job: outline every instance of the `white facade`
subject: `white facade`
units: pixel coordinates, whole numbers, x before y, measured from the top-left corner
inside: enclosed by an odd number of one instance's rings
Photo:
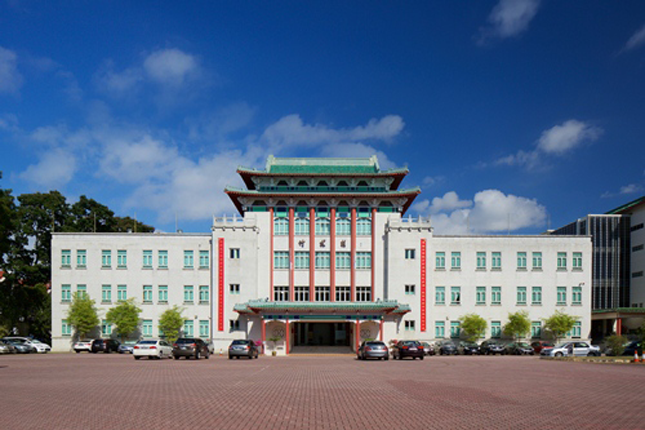
[[[632,307],[638,307],[643,308],[645,303],[645,227],[645,204],[639,204],[631,213],[631,266],[631,277],[630,288]]]

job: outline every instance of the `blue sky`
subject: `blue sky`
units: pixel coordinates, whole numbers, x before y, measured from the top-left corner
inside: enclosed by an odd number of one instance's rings
[[[225,186],[242,184],[235,172],[236,166],[262,167],[267,156],[378,156],[383,168],[409,166],[410,174],[402,186],[423,188],[409,214],[431,216],[437,233],[538,233],[589,213],[601,213],[645,194],[645,2],[509,0],[450,2],[75,2],[0,0],[0,185],[17,194],[57,189],[73,201],[83,194],[109,206],[119,214],[133,216],[164,231],[174,231],[176,218],[183,231],[208,232],[213,214],[232,214],[236,210],[222,191]]]

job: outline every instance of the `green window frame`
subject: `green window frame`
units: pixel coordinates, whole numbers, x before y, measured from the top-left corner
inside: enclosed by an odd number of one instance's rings
[[[329,269],[330,267],[330,252],[326,251],[316,251],[315,254],[315,269]]]
[[[443,321],[435,321],[435,338],[440,339],[446,338],[445,337],[445,322]]]
[[[209,286],[205,285],[201,285],[200,287],[199,285],[199,302],[203,304],[209,302]]]
[[[491,338],[499,338],[501,337],[502,331],[501,321],[491,321]]]
[[[501,270],[502,268],[502,253],[500,252],[492,252],[491,257],[492,266],[492,270]]]
[[[289,219],[285,217],[276,217],[274,220],[274,235],[277,236],[281,236],[288,235],[289,233]]]
[[[527,268],[527,253],[525,252],[517,252],[517,269],[520,270],[526,270]]]
[[[452,252],[451,255],[451,270],[460,270],[461,268],[461,252]]]
[[[294,263],[295,269],[299,270],[310,269],[310,255],[309,251],[296,251],[294,254]]]
[[[61,301],[64,302],[71,302],[72,297],[71,288],[71,284],[62,284],[61,287]]]
[[[517,288],[516,301],[516,305],[526,305],[527,303],[527,287],[523,286],[518,286]]]
[[[476,304],[479,305],[485,305],[486,303],[486,287],[484,286],[477,286],[476,289]]]
[[[500,286],[494,286],[492,287],[491,288],[491,305],[501,305],[501,299],[502,287]]]
[[[289,252],[287,251],[274,251],[274,269],[289,269]]]
[[[372,222],[370,218],[363,217],[358,219],[356,225],[357,231],[357,235],[362,236],[367,236],[371,235],[371,230]]]
[[[582,322],[578,321],[576,322],[575,322],[573,327],[571,331],[571,337],[574,338],[581,338],[581,323]]]
[[[451,321],[450,324],[450,334],[451,338],[459,338],[461,333],[460,321]]]
[[[567,270],[567,253],[565,252],[558,252],[557,255],[557,270]]]
[[[152,285],[143,285],[143,302],[146,303],[152,303],[153,299],[153,289]]]
[[[415,285],[411,284],[406,284],[404,287],[404,291],[406,295],[415,295],[416,293],[416,289]]]
[[[572,269],[576,271],[580,271],[583,269],[582,266],[582,253],[580,252],[573,252],[572,257]]]
[[[72,267],[71,266],[71,250],[67,249],[63,250],[61,250],[61,267],[66,268]]]
[[[77,250],[77,262],[76,264],[78,268],[84,268],[86,267],[87,257],[87,251],[85,250],[79,250],[81,249]]]
[[[184,269],[193,269],[194,267],[194,251],[192,250],[184,250],[183,253],[183,261]]]
[[[122,269],[127,268],[127,250],[117,250],[117,268],[121,268]]]
[[[64,319],[62,320],[61,321],[61,328],[62,336],[71,336],[72,334],[72,325],[68,323],[68,320]]]
[[[158,290],[158,299],[159,303],[167,303],[168,301],[168,286],[166,285],[159,285]]]
[[[349,270],[351,267],[351,253],[349,252],[337,252],[336,255],[336,269],[339,270]]]
[[[158,253],[158,268],[161,269],[167,269],[168,267],[168,251],[166,250],[159,250]]]
[[[153,262],[153,251],[151,250],[143,250],[143,268],[152,268]]]
[[[194,302],[194,287],[191,285],[184,285],[184,290],[183,299],[184,303],[190,303]]]
[[[566,286],[558,286],[557,289],[557,300],[556,305],[561,306],[565,306],[567,302],[566,293]]]
[[[310,222],[308,218],[304,217],[299,217],[295,219],[295,235],[309,235],[310,233]]]
[[[479,270],[485,270],[486,268],[486,252],[477,252],[476,255],[476,269]]]
[[[356,255],[356,269],[371,269],[371,252],[357,252]]]
[[[118,285],[117,288],[117,299],[119,302],[126,301],[128,297],[127,290],[127,285]]]
[[[417,330],[415,328],[416,325],[414,320],[406,320],[404,323],[405,332],[406,331],[413,331]]]
[[[532,305],[541,305],[542,303],[542,287],[537,286],[533,286],[532,289]]]
[[[111,303],[112,301],[112,296],[111,294],[112,290],[111,285],[107,284],[103,284],[102,287],[102,292],[101,299],[102,303]]]
[[[351,222],[349,218],[345,217],[340,217],[336,219],[336,232],[335,232],[337,236],[349,236],[351,233]]]
[[[194,322],[191,320],[184,320],[183,332],[185,337],[193,337],[194,335]]]
[[[204,269],[209,268],[210,265],[209,260],[209,251],[207,250],[200,250],[199,253],[199,267],[200,269]]]
[[[152,337],[153,331],[153,321],[148,319],[144,319],[142,325],[142,333],[144,337]]]
[[[435,269],[438,270],[445,270],[445,252],[436,252],[435,257]]]
[[[111,250],[102,250],[101,256],[102,256],[101,262],[102,264],[102,268],[111,268]]]
[[[451,305],[461,305],[461,287],[457,286],[452,286],[451,289]]]
[[[107,320],[102,320],[101,327],[101,332],[103,336],[110,336],[112,333],[112,323]]]
[[[239,295],[240,293],[240,284],[229,284],[229,290],[230,294],[234,294]],[[288,286],[287,288],[287,293],[288,291]],[[278,287],[277,287],[275,288],[280,288]]]
[[[200,337],[205,338],[209,336],[210,334],[209,320],[199,320],[199,333]]]
[[[542,270],[542,253],[540,252],[533,252],[532,255],[532,270]]]
[[[542,334],[542,325],[541,321],[532,321],[531,326],[531,337],[534,338],[540,338]]]
[[[318,235],[329,235],[330,233],[330,219],[325,217],[321,217],[323,218],[317,218],[315,221],[315,234]]]
[[[445,294],[446,296],[445,287],[443,286],[436,286],[435,289],[435,305],[445,305]]]
[[[581,305],[582,303],[582,287],[578,286],[574,287],[572,287],[572,305]]]
[[[79,298],[84,298],[88,296],[87,291],[87,286],[84,284],[77,284],[77,294]]]

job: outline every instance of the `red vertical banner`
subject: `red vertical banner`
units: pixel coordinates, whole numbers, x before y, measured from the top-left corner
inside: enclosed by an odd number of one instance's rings
[[[225,253],[224,242],[224,238],[218,238],[218,331],[223,332],[224,330],[224,263]]]
[[[421,332],[426,332],[426,240],[421,238],[420,249],[420,318],[421,316],[420,328]]]

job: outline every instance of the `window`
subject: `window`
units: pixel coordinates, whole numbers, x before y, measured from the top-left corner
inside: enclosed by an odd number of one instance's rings
[[[77,296],[80,298],[86,298],[87,296],[87,286],[84,284],[78,284],[77,287]]]
[[[65,268],[67,268],[71,267],[71,250],[61,250],[61,266]]]
[[[168,286],[166,285],[160,285],[158,288],[158,297],[159,303],[167,303],[168,301]]]
[[[105,268],[111,268],[111,250],[102,250],[102,267]]]
[[[110,336],[112,333],[112,325],[109,321],[105,320],[102,320],[101,327],[101,332],[103,336]]]
[[[540,252],[533,252],[532,255],[532,270],[542,270],[542,253]]]
[[[404,289],[406,295],[415,295],[415,285],[405,285]]]
[[[142,329],[142,333],[144,337],[152,337],[152,335],[153,325],[152,320],[143,320]]]
[[[199,336],[203,338],[205,338],[209,337],[210,333],[209,326],[209,321],[207,320],[200,320],[199,323]]]
[[[486,252],[477,252],[476,257],[476,265],[477,270],[485,270],[486,268]]]
[[[285,251],[275,251],[274,254],[274,268],[277,269],[289,269],[289,252]]]
[[[370,269],[371,267],[371,252],[357,252],[356,255],[356,268],[359,269]]]
[[[371,235],[371,220],[368,218],[366,218],[362,217],[364,218],[359,218],[357,221],[357,235]]]
[[[582,289],[581,285],[576,287],[572,287],[572,305],[581,305],[582,299]]]
[[[484,286],[480,286],[476,287],[476,304],[479,305],[485,305],[486,303],[486,287]]]
[[[201,285],[200,287],[199,285],[199,301],[202,305],[209,302],[209,286],[205,285]]]
[[[574,252],[572,255],[572,269],[576,271],[581,271],[582,269],[582,253],[580,252]]]
[[[571,332],[571,337],[574,338],[581,338],[581,323],[582,322],[579,321],[575,322]]]
[[[443,321],[435,321],[435,337],[439,339],[445,338],[445,322]]]
[[[184,250],[184,269],[192,269],[194,266],[194,251],[190,250]]]
[[[330,287],[324,286],[316,286],[315,289],[315,301],[320,302],[329,302],[330,300]]]
[[[144,250],[143,253],[143,268],[148,268],[148,269],[152,268],[152,258],[153,260],[152,250]]]
[[[540,338],[542,333],[541,321],[533,321],[531,325],[531,337],[534,338]]]
[[[501,286],[493,286],[491,289],[491,305],[501,305]]]
[[[184,320],[184,325],[183,330],[185,338],[186,337],[190,337],[194,336],[194,324],[192,320]]]
[[[315,269],[329,269],[330,267],[330,252],[320,251],[319,252],[315,252]]]
[[[230,258],[233,259],[240,259],[240,249],[238,248],[230,248]]]
[[[459,252],[452,252],[451,255],[451,270],[460,270],[461,266],[461,253]]]
[[[337,252],[336,255],[336,269],[343,270],[345,270],[350,269],[351,261],[351,253],[349,252]]]
[[[351,301],[351,287],[347,286],[337,286],[336,289],[336,301],[339,302],[347,302]]]
[[[86,250],[77,250],[77,263],[76,263],[78,268],[85,268],[87,259],[86,258],[87,254]]]
[[[461,288],[457,286],[453,286],[452,288],[451,286],[451,305],[460,305],[461,303]]]
[[[460,336],[460,322],[458,321],[451,321],[450,334],[451,338],[459,338]]]
[[[238,284],[230,284],[229,286],[229,290],[230,294],[240,294],[240,285]]]
[[[185,303],[190,303],[194,301],[194,287],[190,285],[185,285],[184,288],[184,294],[183,298]]]
[[[288,235],[289,233],[289,222],[288,218],[282,217],[278,217],[274,219],[274,235],[278,236],[283,235]]]
[[[415,249],[405,249],[405,259],[415,259]]]
[[[127,299],[127,286],[125,285],[118,285],[117,288],[117,299],[119,302],[128,300]]]
[[[239,320],[229,320],[229,327],[230,331],[235,331],[240,330],[240,324]]]
[[[283,301],[288,301],[290,300],[289,295],[289,287],[287,286],[275,286],[274,289],[274,301],[278,302]]]
[[[310,301],[309,288],[308,286],[298,286],[293,288],[296,290],[294,291],[295,295],[294,300],[295,298],[295,301]]]
[[[356,287],[356,301],[359,302],[367,302],[371,301],[371,287],[367,286],[359,286],[361,287]]]
[[[630,228],[630,232],[633,232],[644,228],[644,223],[640,223],[640,224],[635,225]]]
[[[527,301],[527,288],[523,286],[518,286],[517,289],[517,296],[516,305],[526,305]]]
[[[435,266],[436,270],[445,270],[445,252],[437,252],[435,255]]]
[[[501,270],[502,266],[502,256],[501,252],[492,252],[492,270]]]
[[[517,255],[517,269],[520,270],[526,270],[527,268],[527,253],[525,252],[518,252]]]
[[[158,268],[161,269],[167,269],[168,267],[168,251],[166,250],[159,250],[158,253]]]
[[[310,255],[308,251],[296,251],[295,254],[295,269],[309,269],[310,265]]]
[[[102,303],[111,303],[112,299],[111,292],[112,292],[111,285],[107,285],[105,284],[103,285],[102,286],[102,294],[101,299]]]
[[[350,235],[351,233],[351,223],[349,219],[345,217],[343,218],[337,218],[336,221],[336,235],[341,236],[346,235]]]
[[[638,271],[636,272],[632,272],[632,278],[638,278],[643,277],[644,273],[643,271]]]
[[[317,218],[315,222],[315,234],[318,235],[329,235],[330,233],[330,222],[329,218]]]
[[[127,250],[117,250],[117,268],[123,268],[121,269],[127,268]]]
[[[502,330],[500,321],[491,321],[491,337],[493,338],[497,338],[501,337]]]
[[[300,217],[299,217],[295,219],[295,235],[309,235],[310,231],[310,223],[308,218]]]
[[[567,253],[565,252],[558,252],[557,255],[557,270],[566,270],[567,268]]]
[[[435,305],[445,305],[445,287],[443,286],[439,286],[435,287]]]
[[[555,303],[559,306],[565,306],[566,304],[566,287],[560,286],[558,287],[557,288],[557,303]]]
[[[68,323],[69,322],[65,319],[61,321],[62,332],[62,336],[71,336],[72,332],[72,325]]]
[[[404,323],[405,331],[415,331],[415,321],[413,320],[406,320]]]
[[[71,300],[71,285],[69,284],[62,284],[61,289],[61,301],[64,302],[70,302]]]
[[[200,250],[199,253],[199,268],[201,269],[208,268],[209,266],[209,251],[207,250]]]
[[[146,303],[152,303],[153,299],[153,290],[152,285],[144,285],[143,288],[143,302]]]
[[[541,287],[536,286],[532,287],[532,305],[541,305],[542,303],[542,287]]]

